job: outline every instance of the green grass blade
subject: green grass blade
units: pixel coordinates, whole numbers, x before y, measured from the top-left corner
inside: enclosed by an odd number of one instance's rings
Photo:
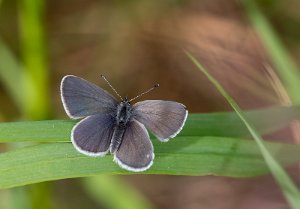
[[[281,78],[288,93],[292,101],[296,104],[300,104],[300,96],[299,92],[300,86],[300,73],[299,69],[296,64],[291,58],[283,44],[278,37],[266,18],[260,10],[255,1],[251,0],[241,0],[245,8],[250,20],[258,33],[272,61],[275,65],[275,68],[279,74],[280,78]]]
[[[86,190],[91,198],[96,202],[100,204],[105,206],[105,208],[114,209],[149,209],[153,208],[148,201],[146,201],[144,197],[142,197],[140,193],[124,181],[116,176],[108,175],[101,175],[85,178],[83,182]]]
[[[258,132],[245,115],[233,99],[226,91],[218,81],[212,77],[206,69],[190,54],[186,52],[187,55],[198,68],[201,72],[202,71],[229,103],[246,126],[257,144],[267,165],[271,172],[281,189],[289,204],[295,209],[300,207],[300,193],[299,191],[291,179],[281,166],[272,155],[269,151],[266,146],[266,141],[265,143]]]
[[[49,121],[17,122],[0,123],[0,142],[66,142],[70,141],[70,133],[72,128],[76,123],[78,121],[64,120],[51,120]],[[235,112],[224,112],[222,113],[194,114],[190,114],[184,128],[178,136],[217,136],[242,137],[249,135],[247,128],[241,123]],[[300,118],[300,106],[295,106],[291,107],[275,107],[246,112],[247,115],[255,125],[261,134],[265,134],[270,133],[288,125],[292,121]]]
[[[268,169],[255,142],[251,140],[245,140],[233,138],[215,137],[179,137],[167,143],[162,143],[155,139],[153,141],[155,152],[155,158],[153,166],[143,174],[195,175],[193,176],[212,175],[236,177],[249,177],[256,176],[268,173]],[[131,174],[133,173],[120,168],[113,160],[111,155],[95,158],[86,156],[79,153],[75,150],[71,143],[48,143],[15,150],[0,154],[0,188],[8,188],[45,181],[69,178],[92,176],[100,174]],[[290,165],[300,160],[300,145],[293,145],[274,143],[266,143],[268,147],[284,165]]]

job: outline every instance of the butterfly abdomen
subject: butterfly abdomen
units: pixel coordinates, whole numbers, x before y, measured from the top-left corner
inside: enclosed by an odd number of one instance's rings
[[[110,147],[110,152],[112,153],[116,152],[119,148],[122,142],[123,136],[127,127],[128,123],[129,122],[131,118],[132,108],[128,101],[126,100],[124,100],[118,105],[116,115],[116,123],[113,134]]]
[[[118,125],[116,126],[115,127],[111,141],[110,147],[110,151],[111,153],[115,153],[119,148],[122,142],[123,136],[125,132],[126,128],[127,127],[119,126]]]

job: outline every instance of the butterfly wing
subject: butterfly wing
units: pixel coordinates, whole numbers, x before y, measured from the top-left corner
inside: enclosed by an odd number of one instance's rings
[[[146,129],[142,124],[135,120],[129,121],[129,123],[124,134],[123,139],[119,148],[114,155],[114,161],[123,168],[130,171],[143,171],[151,167],[154,158],[153,147],[152,143],[150,140],[148,133]]]
[[[180,132],[183,127],[187,117],[188,112],[183,104],[171,101],[155,100],[144,100],[146,101],[139,102],[133,105],[133,117],[140,122],[145,125],[145,127],[149,129],[158,139],[165,142],[170,138],[174,137]]]
[[[113,132],[113,128],[115,120],[111,115],[107,114],[99,114],[97,115],[89,116],[82,120],[77,124],[73,127],[71,135],[71,140],[75,148],[80,152],[86,155],[93,156],[104,156],[108,152]]]
[[[99,113],[105,113],[112,112],[118,104],[117,100],[110,94],[104,90],[97,86],[85,80],[78,77],[72,75],[68,75],[63,78],[61,84],[61,97],[63,104],[65,110],[69,117],[74,119],[81,118]]]

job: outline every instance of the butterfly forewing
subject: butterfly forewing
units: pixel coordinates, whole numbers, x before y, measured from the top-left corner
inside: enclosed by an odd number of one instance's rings
[[[114,160],[123,168],[132,171],[143,171],[147,169],[152,165],[154,157],[153,147],[146,129],[142,124],[135,120],[130,121],[124,134],[123,139],[119,148],[115,153]]]
[[[78,151],[84,154],[92,156],[103,156],[108,152],[113,132],[114,119],[111,115],[107,114],[97,114],[99,115],[90,116],[86,118],[81,121],[73,128],[72,133],[71,139],[73,144]]]
[[[155,100],[144,100],[146,101],[139,102],[133,105],[133,117],[140,122],[146,126],[156,137],[162,141],[166,141],[170,138],[175,137],[181,130],[185,122],[188,113],[184,105],[180,103],[175,102],[171,101]]]
[[[63,103],[65,109],[70,118],[80,118],[100,113],[108,113],[114,111],[118,103],[116,99],[110,94],[104,90],[97,86],[85,80],[75,76],[70,75],[66,76],[62,79],[61,86],[61,96]]]

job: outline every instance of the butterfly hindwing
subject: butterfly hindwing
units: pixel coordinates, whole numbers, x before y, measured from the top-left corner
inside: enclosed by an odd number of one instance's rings
[[[100,114],[96,115],[90,116],[82,120],[72,128],[71,140],[75,148],[80,152],[86,155],[93,156],[103,156],[108,152],[113,132],[114,119],[111,115],[107,114]]]
[[[151,131],[159,140],[164,141],[168,141],[168,139],[176,136],[181,130],[184,124],[187,117],[188,112],[185,107],[185,106],[180,103],[175,102],[171,101],[155,100],[146,100],[137,103],[133,105],[133,114],[132,112],[133,117],[141,123],[145,125],[145,127]]]
[[[131,120],[128,124],[121,143],[119,149],[115,152],[114,156],[114,160],[123,168],[132,171],[143,171],[147,169],[152,165],[154,157],[152,141],[151,143],[148,133],[146,129],[142,124],[135,120]]]

